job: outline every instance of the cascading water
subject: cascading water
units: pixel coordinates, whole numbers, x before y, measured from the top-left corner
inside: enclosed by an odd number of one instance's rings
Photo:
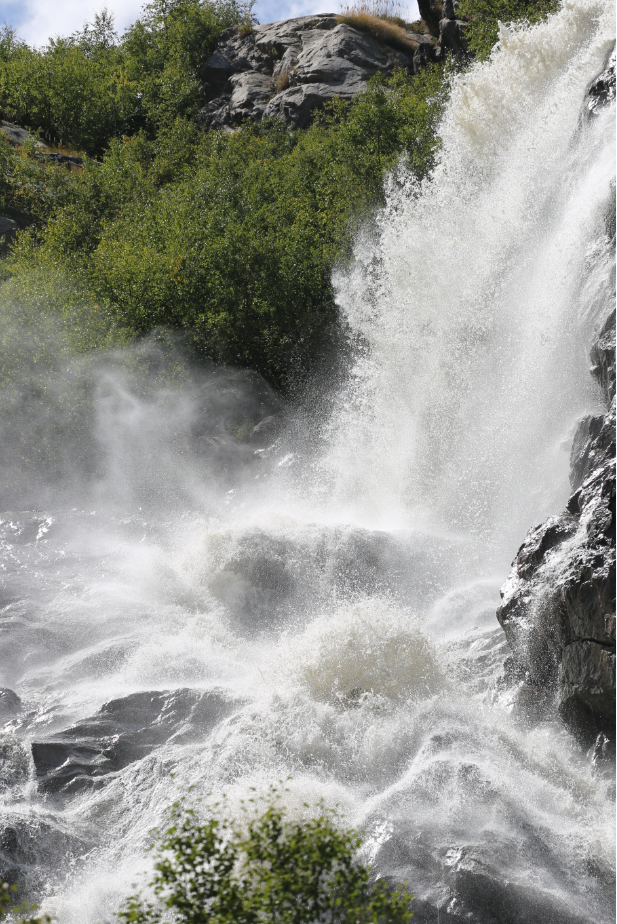
[[[590,340],[610,297],[609,258],[603,223],[614,172],[614,111],[607,109],[587,125],[579,119],[585,88],[601,67],[614,35],[613,10],[602,0],[570,0],[545,25],[502,33],[501,48],[489,62],[456,79],[442,129],[443,153],[432,178],[419,188],[401,172],[390,180],[387,207],[357,245],[354,266],[336,277],[339,303],[357,337],[355,359],[346,384],[326,414],[291,422],[271,440],[238,442],[228,436],[243,423],[280,410],[266,388],[236,374],[183,372],[176,383],[156,347],[76,362],[55,358],[42,380],[26,354],[1,407],[3,427],[20,428],[13,455],[3,433],[4,507],[2,610],[4,687],[0,707],[6,726],[0,741],[4,866],[62,924],[110,922],[122,898],[147,874],[147,833],[183,793],[227,792],[230,813],[249,792],[291,776],[282,798],[293,814],[322,799],[366,832],[368,854],[381,873],[410,882],[417,921],[608,924],[614,920],[611,788],[555,715],[524,711],[500,678],[507,647],[494,615],[510,559],[528,527],[563,506],[568,493],[568,449],[576,420],[599,400],[587,370]]]

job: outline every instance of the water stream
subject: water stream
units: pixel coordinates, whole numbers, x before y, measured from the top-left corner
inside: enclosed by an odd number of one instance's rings
[[[529,526],[562,509],[568,496],[569,449],[576,421],[600,404],[589,370],[588,348],[610,298],[610,261],[603,223],[615,170],[614,109],[585,124],[580,117],[585,88],[601,68],[615,35],[612,4],[603,0],[569,0],[547,24],[503,33],[500,53],[456,80],[442,127],[443,153],[433,176],[420,188],[401,171],[389,180],[387,206],[357,242],[355,264],[336,275],[337,300],[355,338],[354,360],[338,393],[297,415],[248,374],[195,369],[155,342],[122,352],[75,360],[57,350],[42,371],[39,345],[23,342],[18,376],[2,399],[1,585],[2,675],[0,701],[1,858],[5,869],[61,924],[104,924],[149,869],[148,833],[176,798],[225,792],[231,814],[250,793],[287,779],[281,798],[295,816],[322,800],[365,831],[368,855],[382,874],[407,880],[416,896],[416,920],[486,924],[610,924],[614,919],[614,813],[610,786],[554,713],[524,710],[502,678],[507,646],[494,615],[510,561]]]

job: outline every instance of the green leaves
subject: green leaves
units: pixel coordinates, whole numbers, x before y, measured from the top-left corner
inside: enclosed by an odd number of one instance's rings
[[[113,18],[106,10],[94,16],[94,22],[68,38],[52,39],[44,49],[36,50],[19,41],[11,28],[5,26],[0,35],[0,107],[4,118],[40,132],[47,143],[73,147],[100,158],[112,138],[145,130],[151,137],[177,117],[193,117],[204,102],[200,72],[220,33],[229,26],[246,21],[250,6],[234,0],[157,0],[146,5],[142,16],[119,41],[114,29]]]
[[[271,805],[263,814],[254,816],[244,829],[231,821],[214,818],[202,823],[193,812],[176,807],[172,825],[165,833],[159,845],[153,885],[158,902],[148,903],[135,896],[129,899],[120,915],[121,921],[145,924],[167,921],[165,909],[171,910],[178,924],[308,924],[324,922],[331,924],[407,924],[412,916],[409,906],[411,896],[404,890],[393,891],[382,880],[372,881],[370,871],[357,857],[361,841],[356,833],[338,827],[336,815],[329,812],[308,821],[290,821],[277,805]]]
[[[17,887],[9,884],[0,880],[0,920],[4,919],[7,913],[11,912],[11,920],[16,924],[51,924],[51,918],[45,914],[43,917],[32,917],[37,910],[37,906],[22,903],[16,907],[13,901],[14,895],[10,894],[17,892]]]
[[[39,232],[40,249],[21,241],[4,269],[13,277],[13,293],[36,267],[61,268],[89,293],[88,302],[106,306],[105,313],[115,327],[135,336],[164,325],[188,331],[197,350],[215,360],[256,369],[279,388],[286,388],[307,369],[314,368],[334,335],[336,314],[331,282],[333,265],[350,258],[354,230],[383,200],[383,176],[402,158],[418,177],[430,171],[438,144],[435,129],[444,102],[440,69],[428,68],[415,79],[401,73],[388,81],[376,80],[351,104],[335,100],[309,130],[293,133],[280,121],[245,126],[236,133],[200,132],[191,121],[178,117],[164,122],[155,140],[143,132],[112,141],[100,164],[87,162],[82,175],[42,166],[34,158],[22,159],[44,192],[33,200],[45,200],[47,227]],[[25,201],[28,173],[24,166],[21,201]],[[64,283],[58,294],[61,305],[67,297]]]

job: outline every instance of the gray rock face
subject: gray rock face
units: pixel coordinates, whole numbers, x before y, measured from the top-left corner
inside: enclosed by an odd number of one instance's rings
[[[505,632],[519,670],[533,687],[555,685],[562,714],[575,725],[609,731],[615,719],[615,313],[613,309],[592,348],[593,372],[601,385],[610,408],[605,415],[585,417],[580,423],[573,442],[571,457],[571,484],[573,491],[565,512],[532,529],[517,554],[512,572],[502,590],[503,602],[496,614]]]
[[[34,140],[31,134],[24,128],[6,121],[0,120],[0,131],[7,140],[12,144],[17,146],[25,144],[28,140]],[[45,144],[36,140],[35,147],[40,148],[45,148]]]
[[[219,721],[232,711],[235,704],[219,691],[203,692],[187,689],[172,691],[160,691],[137,693],[105,704],[94,716],[44,740],[32,742],[32,754],[40,789],[45,793],[68,795],[105,785],[111,775],[131,763],[145,757],[156,747],[169,740],[180,744],[206,733]]]
[[[436,39],[425,30],[408,32],[409,48],[405,52],[379,41],[368,33],[337,21],[336,16],[329,14],[297,18],[255,27],[251,34],[241,35],[236,28],[224,32],[217,48],[208,60],[202,75],[210,100],[200,113],[199,121],[206,128],[231,127],[249,119],[260,120],[263,116],[281,118],[294,128],[306,127],[313,112],[335,97],[350,100],[364,89],[369,78],[378,72],[391,76],[396,67],[414,71],[439,57]]]
[[[602,108],[616,100],[616,55],[615,44],[612,49],[607,56],[602,73],[595,78],[587,89],[584,107],[584,113],[587,118],[592,118],[597,115]]]

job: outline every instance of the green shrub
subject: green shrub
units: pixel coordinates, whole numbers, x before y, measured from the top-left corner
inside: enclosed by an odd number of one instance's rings
[[[385,922],[389,924],[406,924],[412,916],[409,906],[411,896],[404,890],[394,891],[382,880],[371,882],[370,871],[356,857],[361,841],[354,832],[339,829],[329,813],[305,822],[289,821],[280,809],[272,805],[264,814],[251,820],[245,832],[231,822],[214,819],[201,823],[193,812],[176,808],[172,826],[166,831],[160,843],[153,885],[158,901],[152,904],[137,897],[129,899],[119,918],[127,924],[159,924],[167,919],[166,909],[178,924],[257,924],[363,924]]]
[[[46,914],[42,917],[32,917],[38,909],[37,906],[22,903],[17,908],[14,904],[14,894],[17,890],[16,886],[12,886],[8,883],[0,881],[0,921],[4,919],[9,912],[15,924],[51,924],[51,919]]]
[[[66,280],[73,279],[85,302],[99,306],[95,330],[102,315],[115,330],[138,336],[160,326],[182,328],[192,337],[196,349],[215,360],[256,369],[278,387],[286,387],[299,370],[314,365],[332,331],[336,315],[331,284],[332,265],[349,257],[354,227],[382,200],[383,175],[402,158],[417,176],[425,175],[432,165],[438,143],[434,130],[443,104],[442,73],[437,67],[424,70],[416,79],[401,73],[389,80],[377,78],[350,104],[335,99],[308,130],[291,133],[282,121],[246,126],[232,134],[198,132],[192,122],[179,118],[165,125],[153,141],[144,132],[112,142],[100,165],[87,161],[82,174],[62,173],[55,196],[57,205],[45,227],[24,236],[3,268],[13,298],[28,299],[32,279],[41,279],[46,271],[62,281],[57,300],[50,296],[52,311],[73,316],[74,304],[67,305]],[[26,161],[32,170],[38,170],[34,156]]]
[[[69,37],[53,39],[43,49],[35,49],[18,40],[14,30],[6,25],[0,33],[0,109],[4,118],[39,132],[47,143],[82,150],[93,156],[101,156],[112,138],[145,130],[151,137],[177,116],[192,117],[205,102],[200,72],[222,31],[232,25],[251,21],[251,5],[237,0],[153,0],[144,6],[142,15],[119,41],[113,27],[113,18],[105,11],[95,17],[93,24]]]

